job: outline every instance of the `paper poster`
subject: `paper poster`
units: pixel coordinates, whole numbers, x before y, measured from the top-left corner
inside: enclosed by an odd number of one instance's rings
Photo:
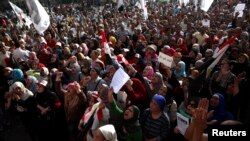
[[[202,26],[206,27],[210,27],[210,20],[206,19],[203,19],[202,22]]]
[[[206,12],[208,11],[214,0],[202,0],[201,4],[200,9]]]
[[[179,113],[177,113],[177,126],[180,131],[181,134],[184,135],[186,131],[187,127],[188,129],[189,123],[189,119],[185,117]]]
[[[170,68],[171,68],[173,60],[173,57],[167,55],[161,52],[159,54],[158,60],[159,62],[164,64],[166,66]]]
[[[115,73],[113,77],[111,82],[110,87],[114,87],[113,88],[114,93],[118,93],[123,86],[130,78],[128,74],[121,68],[119,68]]]
[[[237,4],[236,8],[235,6],[234,16],[236,12],[240,12],[239,13],[238,17],[242,17],[243,15],[243,11],[245,8],[245,3],[239,3],[241,4]]]

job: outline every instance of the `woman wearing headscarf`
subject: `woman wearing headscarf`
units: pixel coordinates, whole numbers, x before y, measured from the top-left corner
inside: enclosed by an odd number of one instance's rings
[[[117,124],[114,124],[117,132],[119,141],[142,141],[143,137],[142,136],[142,130],[139,121],[140,111],[138,107],[134,105],[129,106],[125,111],[122,111],[117,105],[113,97],[113,91],[112,87],[109,91],[109,101],[111,105],[111,109],[115,112],[117,118],[115,119],[118,120],[113,122]],[[121,119],[123,120],[120,120]]]
[[[58,54],[52,54],[51,59],[50,57],[50,62],[48,64],[48,69],[50,70],[54,68],[58,68],[59,61],[58,58]]]
[[[38,81],[36,77],[32,76],[27,76],[27,78],[25,78],[26,86],[26,88],[30,90],[32,93],[36,93],[36,84]]]
[[[62,86],[61,81],[62,73],[58,72],[56,78],[56,83],[55,88],[58,95],[60,95],[64,101],[64,109],[66,117],[67,125],[68,123],[68,128],[70,136],[70,141],[74,141],[75,140],[75,136],[79,133],[78,132],[77,126],[86,107],[85,108],[87,100],[87,99],[85,94],[81,91],[81,87],[80,86],[77,82],[69,83],[67,86],[67,90],[63,89]]]
[[[69,80],[69,82],[75,82],[73,81],[79,82],[80,82],[80,81],[82,77],[81,68],[77,60],[76,56],[71,56],[73,57],[69,57],[71,58],[66,62],[64,70],[68,76]]]
[[[6,98],[7,102],[5,106],[7,106],[5,108],[12,111],[18,115],[23,123],[33,141],[35,141],[35,134],[34,132],[35,128],[35,124],[37,115],[36,108],[36,102],[34,96],[33,98],[33,93],[24,86],[23,83],[19,82],[16,82],[10,86],[10,88],[9,93],[6,94]]]
[[[142,74],[144,78],[146,78],[151,81],[152,78],[154,74],[154,70],[152,66],[146,66],[143,71],[143,74]]]
[[[40,75],[38,76],[37,77],[38,81],[40,81],[44,80],[48,81],[49,71],[47,67],[42,67],[40,71]]]
[[[144,82],[148,96],[148,100],[151,100],[153,96],[157,93],[158,93],[159,89],[163,86],[161,85],[164,85],[163,78],[162,74],[159,72],[155,72],[153,78],[152,76],[152,80],[151,81],[144,79]]]
[[[88,94],[88,106],[85,111],[81,119],[80,120],[79,125],[78,123],[78,128],[81,132],[82,128],[83,125],[85,121],[86,123],[86,116],[89,112],[93,110],[94,107],[95,109],[94,104],[95,104],[99,101],[97,99],[99,98],[98,93],[97,91],[89,91]]]
[[[61,103],[59,100],[58,96],[53,92],[48,89],[47,84],[48,82],[45,80],[43,80],[37,83],[37,91],[35,95],[36,96],[35,98],[37,103],[38,115],[38,135],[37,133],[38,139],[39,141],[52,140],[57,140],[60,132],[62,131],[58,129],[62,126],[58,126],[58,116],[57,116],[61,108]]]
[[[19,81],[22,82],[24,81],[24,74],[22,70],[20,69],[13,69],[9,67],[6,67],[4,73],[4,75],[7,79],[9,85],[13,84],[14,83]]]
[[[233,65],[233,67],[232,71],[236,76],[243,72],[250,73],[246,71],[249,70],[250,66],[249,61],[249,57],[246,53],[242,53],[240,54],[239,54],[237,62]]]
[[[164,108],[166,104],[166,101],[164,97],[160,95],[156,94],[157,95],[154,95],[150,103],[150,107],[144,111],[144,113],[141,119],[141,122],[145,141],[152,140],[164,141],[167,140],[167,137],[170,131],[170,122],[168,117],[166,113],[164,113]]]
[[[211,94],[217,93],[226,94],[226,89],[229,83],[233,82],[233,80],[237,77],[231,71],[231,65],[229,60],[225,58],[220,62],[220,70],[214,72],[212,75],[210,82],[210,88]],[[224,96],[226,96],[225,94]]]
[[[213,111],[212,112],[212,114],[208,119],[208,123],[209,125],[213,125],[217,124],[216,125],[220,124],[224,121],[229,120],[233,120],[234,118],[232,114],[230,112],[226,111],[225,106],[225,100],[223,95],[219,93],[217,93],[213,95],[210,100],[209,112]]]
[[[185,76],[186,78],[186,66],[184,62],[183,61],[179,61],[175,68],[174,73],[174,75],[177,80],[182,80]]]
[[[145,86],[143,84],[139,79],[135,78],[132,78],[128,80],[122,89],[123,90],[127,93],[127,100],[131,102],[132,106],[133,105],[139,106],[137,107],[142,111],[143,111],[148,107],[149,103],[148,97]]]
[[[116,130],[115,129],[113,125],[109,124],[105,125],[99,128],[97,131],[96,135],[94,136],[94,140],[92,141],[118,141],[117,138]]]
[[[84,127],[87,123],[88,125],[86,136],[87,141],[92,141],[97,129],[101,126],[107,124],[110,116],[110,112],[108,108],[107,109],[108,99],[108,86],[104,84],[100,84],[102,85],[98,88],[98,95],[99,99],[97,103],[96,102],[88,112],[84,114],[82,119],[83,125]]]

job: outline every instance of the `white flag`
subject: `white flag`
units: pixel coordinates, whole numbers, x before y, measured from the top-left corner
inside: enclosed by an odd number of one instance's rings
[[[33,23],[35,28],[39,33],[43,33],[48,28],[50,24],[50,18],[49,16],[42,5],[40,3],[38,0],[26,0],[26,3],[28,7],[30,13],[31,19]]]
[[[30,17],[27,16],[23,11],[23,10],[16,5],[11,2],[9,2],[12,8],[20,21],[23,22],[23,18],[25,21],[24,25],[25,24],[26,26],[30,26],[31,23],[32,25],[32,20],[31,22]]]
[[[185,7],[189,2],[189,0],[179,0],[180,5],[184,4]]]
[[[214,0],[202,0],[201,4],[200,9],[206,12],[207,12],[210,7],[212,4]]]
[[[124,6],[124,1],[122,0],[118,0],[117,5],[117,9],[119,9],[123,4]]]
[[[140,0],[141,4],[141,9],[142,7],[143,11],[144,20],[147,20],[148,18],[148,14],[146,6],[145,0]]]

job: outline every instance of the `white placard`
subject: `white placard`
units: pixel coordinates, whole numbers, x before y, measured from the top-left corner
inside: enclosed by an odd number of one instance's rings
[[[114,93],[118,93],[123,86],[130,78],[128,74],[121,68],[119,68],[115,73],[113,77],[111,82],[110,87],[114,87],[113,88]]]
[[[235,8],[235,11],[243,11],[245,8],[245,3],[239,3],[241,4],[237,4]]]
[[[241,4],[237,4],[237,6],[235,8],[234,14],[235,16],[236,12],[240,12],[239,13],[238,17],[242,17],[243,15],[243,11],[245,8],[245,3],[239,3]]]
[[[214,0],[202,0],[201,4],[200,9],[206,12],[207,12],[210,7],[212,4]]]
[[[184,135],[186,131],[187,127],[188,129],[189,123],[189,119],[185,117],[179,113],[177,113],[177,126],[180,131],[181,134]]]
[[[210,27],[210,20],[206,19],[203,19],[202,22],[202,26],[206,27]]]
[[[159,62],[164,64],[166,66],[171,68],[173,60],[173,57],[167,55],[161,52],[159,54],[158,60]]]

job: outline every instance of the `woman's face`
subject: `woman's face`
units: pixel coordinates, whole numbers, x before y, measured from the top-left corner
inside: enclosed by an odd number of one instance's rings
[[[159,90],[158,94],[164,96],[166,96],[167,92],[167,87],[162,86]]]
[[[76,66],[74,66],[71,68],[71,72],[74,74],[78,72],[78,70]]]
[[[37,69],[37,65],[34,61],[34,63],[32,63],[31,68],[33,69]]]
[[[178,63],[176,67],[176,72],[181,72],[181,64]]]
[[[245,57],[241,55],[242,56],[239,56],[238,60],[240,64],[241,62],[241,64],[245,63],[246,59]]]
[[[75,91],[74,86],[69,86],[67,89],[68,93],[71,94],[75,93]]]
[[[152,83],[156,84],[157,82],[158,84],[159,80],[156,74],[154,75],[153,76],[151,82]]]
[[[143,76],[146,77],[150,74],[151,68],[150,67],[146,67],[143,71]]]
[[[177,63],[181,60],[181,56],[177,54],[176,53],[173,57],[174,62]]]
[[[163,45],[163,41],[162,40],[158,40],[157,46],[158,44],[158,46],[162,46]]]
[[[30,86],[32,82],[32,80],[28,78],[25,79],[26,85],[26,86]]]
[[[17,95],[21,96],[23,93],[22,89],[20,87],[16,87],[15,90],[14,90]]]
[[[154,50],[150,48],[147,48],[146,51],[147,54],[151,54],[151,56],[154,52]]]
[[[39,93],[43,93],[45,89],[45,87],[39,84],[37,86],[37,92]]]
[[[133,118],[134,114],[134,110],[132,106],[129,107],[125,110],[123,118],[126,120]]]
[[[56,62],[57,57],[55,56],[57,55],[53,55],[51,58],[51,62]]]
[[[194,58],[196,57],[195,53],[192,51],[190,51],[188,56]]]
[[[69,54],[69,48],[65,47],[63,50],[63,54]]]
[[[43,69],[40,71],[40,75],[44,77],[45,75],[46,77],[46,75]]]
[[[230,67],[227,61],[223,60],[222,61],[220,64],[221,65],[221,69],[225,70],[229,70],[230,68]]]
[[[193,109],[197,107],[196,106],[195,101],[189,101],[189,103],[187,105],[187,111],[190,115],[191,114]]]
[[[217,96],[212,96],[210,100],[210,105],[213,107],[217,107],[219,104],[219,97]]]
[[[150,109],[152,112],[157,111],[161,110],[160,109],[160,108],[156,101],[155,100],[151,100],[150,105]]]

